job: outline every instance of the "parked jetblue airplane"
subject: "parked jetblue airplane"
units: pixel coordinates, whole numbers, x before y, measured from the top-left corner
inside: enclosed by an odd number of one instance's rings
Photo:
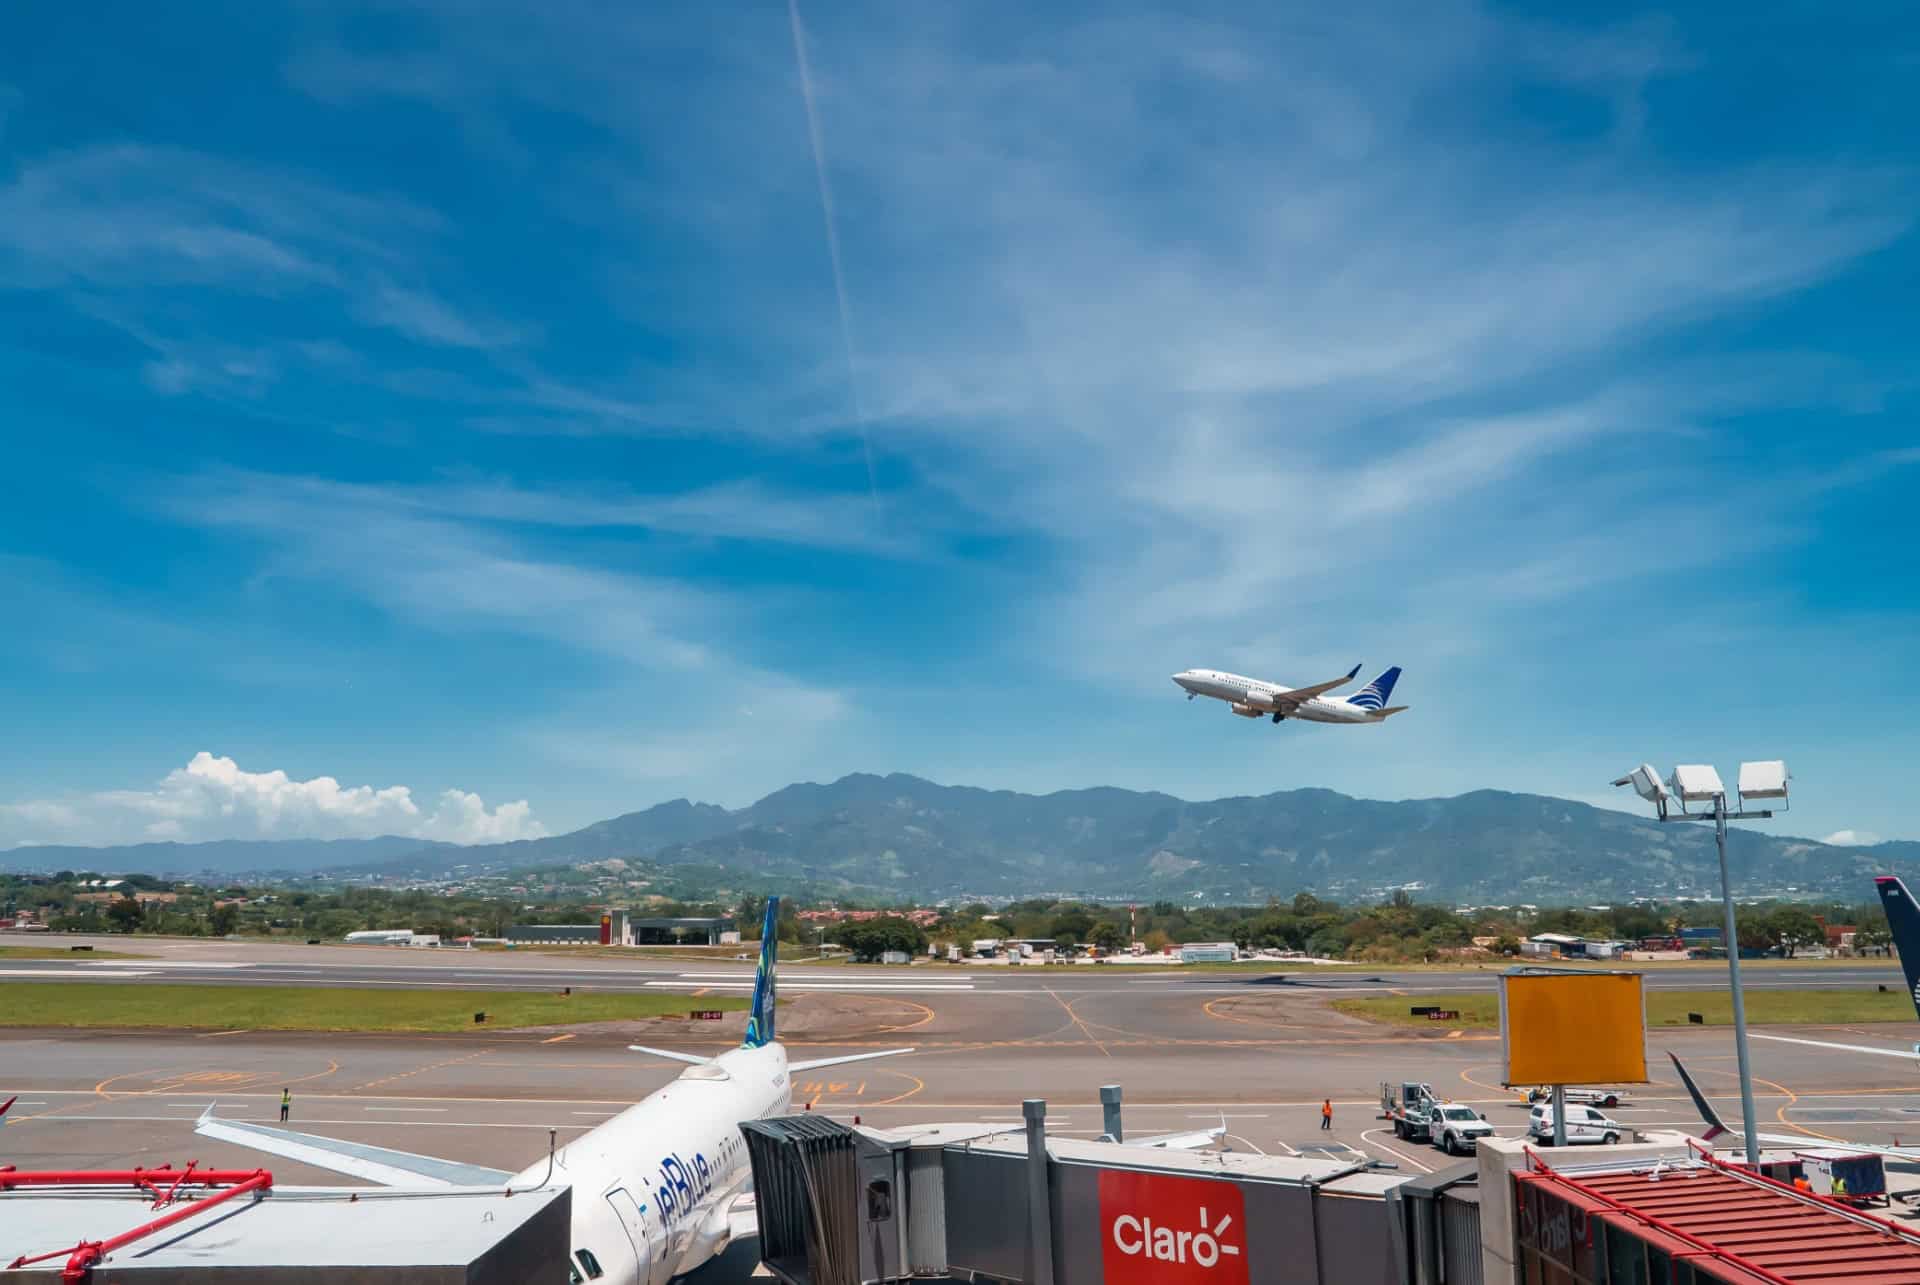
[[[608,1285],[659,1285],[701,1266],[739,1236],[757,1235],[757,1216],[750,1191],[751,1168],[738,1122],[785,1114],[791,1110],[791,1073],[914,1051],[906,1048],[788,1063],[785,1047],[775,1041],[777,896],[768,901],[756,981],[744,1044],[712,1058],[632,1045],[638,1051],[690,1064],[674,1082],[520,1172],[514,1173],[260,1125],[216,1119],[209,1110],[197,1123],[196,1133],[395,1188],[499,1187],[534,1189],[552,1181],[573,1187],[570,1275]]]
[[[1351,698],[1333,697],[1325,694],[1353,680],[1361,670],[1359,665],[1340,678],[1300,688],[1291,688],[1231,673],[1206,669],[1189,669],[1173,675],[1171,680],[1188,693],[1188,700],[1201,695],[1229,702],[1232,713],[1251,719],[1269,715],[1275,724],[1287,718],[1325,723],[1376,724],[1409,707],[1386,704],[1402,670],[1397,666],[1388,669]]]

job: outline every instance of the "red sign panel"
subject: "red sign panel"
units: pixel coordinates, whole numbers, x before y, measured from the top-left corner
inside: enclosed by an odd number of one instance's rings
[[[1249,1275],[1246,1252],[1244,1204],[1241,1191],[1232,1182],[1151,1173],[1105,1170],[1098,1177],[1104,1279],[1107,1285],[1248,1285]]]

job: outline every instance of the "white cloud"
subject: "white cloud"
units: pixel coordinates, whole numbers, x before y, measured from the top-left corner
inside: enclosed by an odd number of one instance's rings
[[[329,775],[298,781],[283,771],[250,772],[231,759],[202,751],[149,789],[102,791],[70,798],[0,804],[0,848],[32,843],[110,844],[162,840],[195,841],[237,838],[351,838],[398,835],[460,843],[493,842],[538,837],[546,833],[524,800],[501,804],[489,810],[479,795],[449,788],[429,810],[422,808],[407,785],[344,787]]]
[[[359,305],[363,319],[426,343],[451,347],[480,349],[502,347],[515,343],[519,337],[516,331],[499,323],[481,320],[465,315],[441,299],[425,291],[398,287],[388,283],[381,283]]]
[[[1821,841],[1826,844],[1840,846],[1867,846],[1880,843],[1883,839],[1879,834],[1869,831],[1848,828],[1839,830],[1824,836]]]

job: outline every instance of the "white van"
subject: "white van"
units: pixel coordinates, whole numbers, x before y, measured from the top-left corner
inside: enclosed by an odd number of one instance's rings
[[[1629,1130],[1592,1106],[1571,1103],[1567,1105],[1566,1138],[1568,1144],[1596,1144],[1613,1145],[1629,1135]],[[1553,1145],[1554,1121],[1551,1104],[1533,1106],[1529,1116],[1528,1135],[1541,1145]]]

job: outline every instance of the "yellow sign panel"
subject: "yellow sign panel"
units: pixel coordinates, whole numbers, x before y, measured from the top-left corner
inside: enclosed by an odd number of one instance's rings
[[[1642,975],[1635,973],[1553,973],[1501,975],[1501,1021],[1507,1085],[1648,1083]]]

